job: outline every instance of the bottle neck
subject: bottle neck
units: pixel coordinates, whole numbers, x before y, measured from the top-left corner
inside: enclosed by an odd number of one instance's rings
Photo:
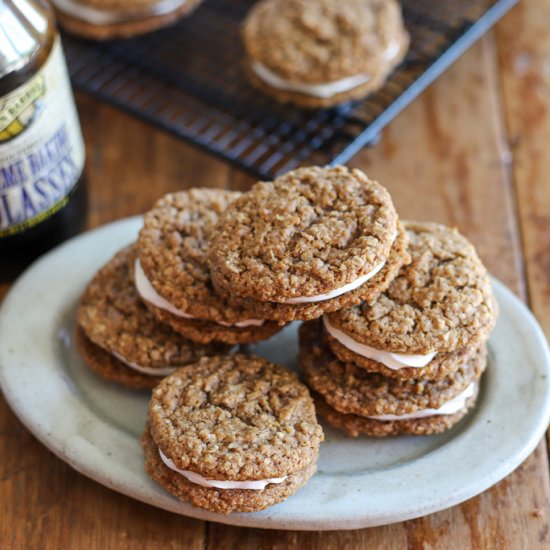
[[[5,95],[22,85],[37,72],[47,59],[52,49],[56,34],[56,30],[51,7],[47,3],[37,0],[1,0],[0,5],[0,96]]]

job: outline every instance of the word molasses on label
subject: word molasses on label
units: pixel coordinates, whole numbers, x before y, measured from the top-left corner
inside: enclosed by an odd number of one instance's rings
[[[0,233],[6,231],[15,232],[18,225],[31,220],[40,214],[49,210],[65,198],[77,180],[80,174],[80,169],[72,154],[72,149],[66,126],[64,123],[49,140],[29,154],[22,154],[7,166],[0,166]]]

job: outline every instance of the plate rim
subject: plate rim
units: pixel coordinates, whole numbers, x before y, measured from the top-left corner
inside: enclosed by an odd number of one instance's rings
[[[452,495],[439,495],[427,505],[414,509],[403,509],[398,513],[367,517],[359,513],[353,516],[335,518],[329,522],[326,518],[309,520],[272,516],[269,509],[263,512],[250,514],[234,514],[223,516],[194,508],[171,497],[160,498],[157,492],[146,491],[151,487],[145,487],[138,491],[121,483],[88,464],[83,464],[82,459],[61,444],[50,434],[44,433],[30,409],[13,392],[8,345],[3,339],[3,334],[10,332],[2,329],[13,303],[18,301],[20,290],[57,258],[61,257],[77,243],[100,240],[113,232],[127,235],[127,241],[115,239],[117,249],[132,240],[131,234],[136,235],[141,221],[141,216],[135,216],[110,223],[82,234],[62,244],[32,264],[12,286],[5,297],[0,310],[0,386],[9,405],[19,419],[40,442],[62,460],[79,472],[111,489],[151,505],[194,518],[233,525],[273,529],[318,530],[353,529],[392,523],[426,515],[458,504],[484,491],[511,473],[533,452],[546,431],[550,418],[550,354],[545,335],[532,313],[510,290],[497,280],[493,279],[496,295],[502,300],[501,309],[512,308],[520,315],[537,347],[536,353],[539,357],[545,380],[539,415],[533,422],[531,431],[513,455],[498,463],[482,480],[478,480],[475,489],[470,486],[461,490],[455,490]],[[97,417],[90,409],[91,414]]]

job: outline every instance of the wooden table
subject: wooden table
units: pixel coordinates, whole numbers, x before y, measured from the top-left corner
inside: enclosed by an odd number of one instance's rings
[[[387,128],[378,147],[362,151],[350,164],[361,168],[388,187],[401,217],[457,225],[474,243],[491,271],[527,302],[550,335],[550,38],[550,0],[524,0],[505,19]],[[518,470],[484,494],[454,508],[424,518],[383,527],[347,532],[283,532],[229,527],[170,514],[122,496],[76,473],[35,441],[0,398],[0,547],[4,549],[123,549],[127,548],[209,550],[274,548],[279,549],[436,549],[493,548],[517,550],[550,547],[550,491],[547,441],[543,442]],[[89,228],[147,210],[158,197],[169,191],[195,186],[247,189],[254,180],[227,165],[88,97],[77,97],[87,145],[90,203]],[[0,285],[0,299],[9,287]]]

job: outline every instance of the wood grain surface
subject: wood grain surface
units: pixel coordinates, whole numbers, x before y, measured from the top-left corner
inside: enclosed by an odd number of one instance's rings
[[[388,186],[400,215],[406,219],[433,220],[458,226],[476,245],[489,269],[532,307],[548,335],[550,331],[550,175],[550,44],[547,31],[550,20],[550,0],[523,0],[494,31],[475,46],[388,127],[378,147],[362,151],[351,163]],[[192,550],[260,549],[463,549],[467,548],[530,549],[550,548],[550,486],[547,442],[542,443],[520,468],[493,488],[463,504],[431,516],[388,526],[356,531],[305,533],[236,528],[184,518],[145,505],[113,492],[75,472],[38,443],[12,414],[2,397],[0,407],[0,549],[163,549],[180,548]],[[138,121],[84,96],[77,96],[87,147],[90,205],[89,228],[147,210],[165,192],[195,186],[247,189],[254,179]],[[0,285],[0,300],[9,287]]]

